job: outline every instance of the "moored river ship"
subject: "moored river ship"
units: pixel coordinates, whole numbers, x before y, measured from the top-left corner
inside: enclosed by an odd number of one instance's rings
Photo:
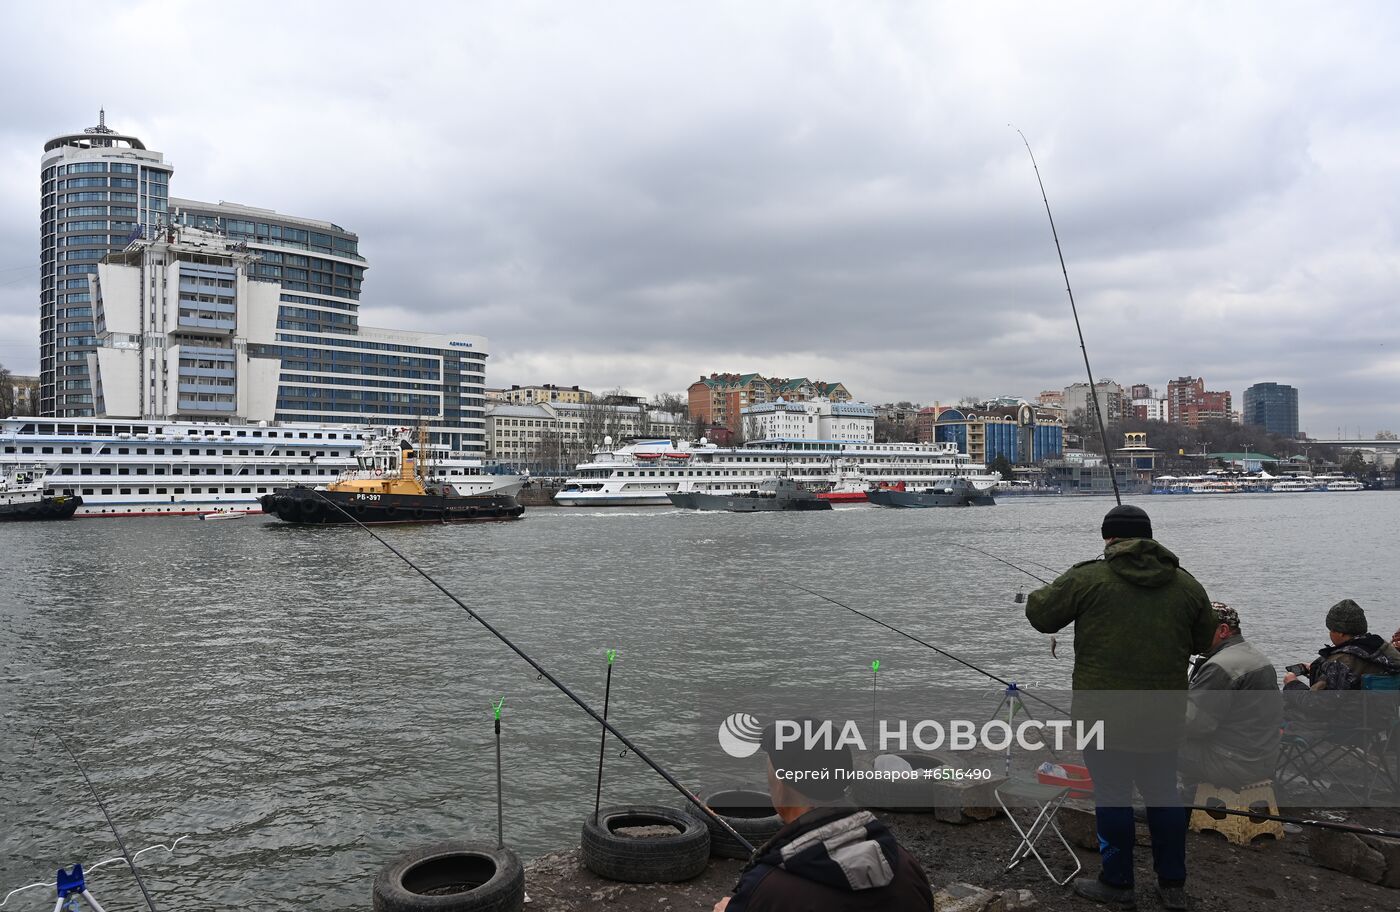
[[[728,494],[712,494],[692,492],[672,492],[668,496],[671,503],[680,508],[707,511],[748,512],[778,512],[832,510],[831,502],[821,498],[790,479],[774,477],[765,480],[755,489],[747,492]]]
[[[305,524],[366,523],[449,523],[518,519],[525,512],[512,495],[499,493],[471,494],[460,490],[453,482],[423,476],[415,446],[395,436],[375,439],[356,455],[358,470],[347,472],[337,481],[323,489],[301,485],[278,489],[259,498],[263,511],[287,522]]]
[[[954,479],[934,487],[903,490],[871,490],[868,495],[868,501],[877,506],[909,508],[984,506],[994,505],[995,499],[991,491],[981,491],[965,479]]]
[[[240,424],[212,421],[16,417],[0,419],[0,470],[34,467],[42,473],[46,497],[79,498],[75,516],[79,519],[240,512],[261,513],[259,498],[280,487],[325,485],[356,465],[355,454],[377,431],[364,425],[261,422]],[[476,455],[436,444],[425,449],[428,480],[450,484],[457,493],[514,495],[525,482],[523,475],[497,473]]]
[[[1001,479],[958,451],[956,443],[876,443],[865,441],[792,439],[764,439],[733,447],[720,447],[702,440],[697,443],[645,439],[613,449],[610,441],[586,463],[580,464],[553,499],[562,506],[625,506],[668,505],[670,493],[700,493],[722,495],[749,492],[765,479],[779,473],[815,491],[839,485],[843,474],[857,474],[874,487],[932,487],[963,478],[980,492],[989,492]]]

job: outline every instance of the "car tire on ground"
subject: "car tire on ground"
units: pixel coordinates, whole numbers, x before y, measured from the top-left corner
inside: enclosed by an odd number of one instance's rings
[[[666,883],[687,880],[700,875],[707,867],[710,851],[710,831],[694,817],[677,809],[660,806],[615,806],[601,809],[596,817],[590,813],[582,829],[581,853],[584,865],[597,876],[616,881],[634,883]],[[653,827],[668,828],[676,832],[633,836],[618,831]]]
[[[757,849],[771,839],[784,824],[773,808],[767,790],[741,785],[733,785],[700,792],[698,798]],[[685,810],[705,823],[710,833],[710,851],[712,857],[747,860],[751,853],[732,836],[692,804],[687,803]]]
[[[408,852],[382,868],[373,883],[373,909],[377,912],[518,912],[523,906],[525,891],[524,871],[518,857],[508,849],[461,841],[446,841]]]

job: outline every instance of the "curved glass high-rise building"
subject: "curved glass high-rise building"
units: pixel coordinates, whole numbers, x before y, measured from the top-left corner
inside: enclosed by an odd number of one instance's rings
[[[148,228],[168,222],[169,181],[174,167],[135,137],[121,134],[105,125],[105,112],[100,112],[98,125],[81,132],[55,137],[45,144],[41,165],[40,384],[38,410],[41,415],[64,417],[93,416],[94,394],[87,358],[96,345],[93,305],[87,276],[108,253],[120,250]]]

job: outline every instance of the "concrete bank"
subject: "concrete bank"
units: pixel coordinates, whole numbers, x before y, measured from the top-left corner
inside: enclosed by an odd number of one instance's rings
[[[562,486],[562,479],[530,479],[517,495],[517,502],[526,507],[554,506],[553,496]]]

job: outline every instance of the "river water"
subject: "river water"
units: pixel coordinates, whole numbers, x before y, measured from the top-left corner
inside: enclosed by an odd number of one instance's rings
[[[365,533],[350,528],[297,528],[259,518],[214,524],[169,517],[0,526],[0,892],[49,877],[59,864],[108,858],[116,848],[75,767],[45,727],[61,731],[78,754],[132,850],[189,833],[173,860],[152,852],[141,860],[147,883],[164,908],[368,909],[372,874],[397,852],[445,837],[495,838],[495,784],[490,702],[504,695],[505,839],[524,856],[573,846],[593,800],[598,726],[481,627]],[[987,682],[935,654],[788,585],[792,581],[860,608],[1025,684],[1067,686],[1072,663],[1068,630],[1054,660],[1013,597],[1033,579],[963,547],[978,547],[1044,576],[1096,554],[1106,498],[1006,498],[994,508],[899,511],[852,505],[826,514],[695,514],[663,509],[531,509],[523,522],[474,526],[390,528],[380,533],[587,698],[601,704],[606,648],[617,649],[610,719],[687,782],[699,767],[673,745],[697,693],[799,680],[817,685],[866,680],[872,656],[892,678],[980,686]],[[1395,546],[1400,496],[1383,492],[1137,498],[1153,517],[1157,537],[1220,599],[1239,608],[1246,635],[1281,665],[1309,657],[1324,640],[1323,615],[1342,596],[1359,601],[1380,633],[1400,627]],[[608,751],[604,802],[680,801],[636,759]],[[108,909],[141,906],[128,874],[110,866],[91,880]],[[50,909],[52,896],[35,890],[6,908]]]

